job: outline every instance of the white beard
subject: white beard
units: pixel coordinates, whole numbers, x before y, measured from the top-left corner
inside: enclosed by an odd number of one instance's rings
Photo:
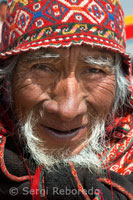
[[[89,171],[94,172],[98,174],[101,173],[101,163],[98,154],[102,154],[104,150],[105,146],[105,123],[104,121],[100,123],[99,120],[96,120],[91,132],[92,132],[91,137],[84,142],[87,143],[87,144],[81,152],[76,155],[69,157],[70,152],[69,148],[51,149],[47,149],[45,146],[45,141],[41,141],[34,133],[33,128],[31,124],[32,119],[32,115],[27,119],[26,123],[22,126],[21,131],[21,138],[19,139],[24,139],[26,143],[26,147],[25,147],[24,151],[29,152],[32,158],[36,163],[38,165],[40,165],[48,170],[48,171],[55,170],[55,167],[59,169],[61,165],[67,166],[69,162],[73,162],[74,166],[76,167],[80,167],[87,168]]]

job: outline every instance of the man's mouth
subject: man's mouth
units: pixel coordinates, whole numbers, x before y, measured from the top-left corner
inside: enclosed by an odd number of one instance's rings
[[[55,136],[59,138],[71,138],[75,136],[81,131],[87,127],[87,125],[84,125],[80,127],[69,130],[64,131],[55,129],[53,128],[41,125],[42,127],[51,133]]]

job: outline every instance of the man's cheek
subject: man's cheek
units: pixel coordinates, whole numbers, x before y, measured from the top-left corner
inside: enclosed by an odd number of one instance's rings
[[[19,117],[20,118],[22,119],[27,117],[31,111],[32,110],[36,109],[39,106],[40,102],[44,101],[48,98],[46,93],[43,93],[40,88],[36,87],[37,86],[30,85],[30,88],[29,86],[21,88],[20,91],[18,88],[15,92],[14,95],[15,109]]]
[[[93,112],[97,114],[102,113],[104,113],[102,114],[110,112],[112,107],[114,103],[115,95],[115,86],[113,82],[112,85],[108,85],[104,84],[99,85],[97,89],[93,89],[93,91],[88,96],[88,105],[89,109],[87,110],[95,111]]]
[[[104,99],[104,97],[107,101],[107,99],[111,101],[113,100],[115,96],[116,88],[115,78],[114,76],[112,77],[106,77],[106,79],[98,84],[97,88],[95,89],[97,90],[95,94],[97,94],[97,96],[98,96]]]

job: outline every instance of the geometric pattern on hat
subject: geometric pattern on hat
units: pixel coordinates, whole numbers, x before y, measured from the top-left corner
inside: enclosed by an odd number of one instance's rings
[[[125,45],[125,33],[123,28],[124,24],[123,12],[120,7],[118,1],[104,0],[46,0],[42,1],[36,0],[17,0],[13,1],[9,0],[8,16],[5,22],[6,26],[3,26],[3,41],[8,39],[8,43],[4,44],[1,50],[3,51],[8,48],[9,49],[13,47],[14,43],[19,43],[19,38],[25,34],[33,35],[32,31],[35,30],[34,39],[38,32],[42,33],[42,39],[55,37],[55,35],[63,37],[65,35],[72,36],[77,33],[88,33],[89,36],[94,36],[103,38],[108,39],[117,45],[118,44],[120,49],[124,51]],[[38,28],[43,27],[43,33],[41,29]],[[8,26],[9,30],[6,30]],[[36,41],[39,39],[36,37]],[[6,36],[9,35],[9,38]],[[31,42],[31,40],[28,41]]]
[[[121,53],[123,57],[124,62],[128,65],[130,65],[129,56],[125,53],[126,41],[124,25],[124,15],[118,0],[9,0],[8,5],[7,16],[3,25],[2,38],[2,43],[0,47],[0,58],[5,58],[9,55],[15,54],[32,49],[37,49],[43,47],[68,47],[72,45],[78,45],[85,44],[102,47]]]

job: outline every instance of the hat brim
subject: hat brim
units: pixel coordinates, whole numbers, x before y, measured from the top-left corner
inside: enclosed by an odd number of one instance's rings
[[[11,56],[14,55],[20,54],[24,52],[33,51],[37,50],[41,48],[52,48],[69,47],[75,45],[79,46],[85,44],[86,44],[93,47],[104,48],[111,51],[118,53],[120,53],[123,59],[123,64],[127,66],[128,68],[131,67],[131,59],[130,55],[124,52],[124,50],[111,42],[111,46],[108,40],[105,40],[104,43],[98,38],[94,37],[95,38],[91,38],[84,36],[79,36],[81,37],[76,36],[72,38],[74,39],[68,37],[64,38],[63,37],[63,42],[60,37],[59,39],[45,40],[33,41],[29,43],[29,42],[27,43],[23,41],[21,45],[21,43],[17,46],[13,48],[10,48],[9,52],[8,50],[0,53],[0,60],[6,59]]]

